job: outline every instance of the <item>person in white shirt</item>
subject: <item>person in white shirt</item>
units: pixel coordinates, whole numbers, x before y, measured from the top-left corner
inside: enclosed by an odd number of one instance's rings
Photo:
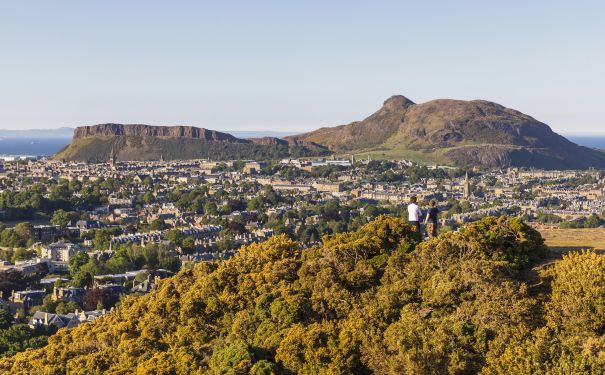
[[[410,225],[416,227],[417,236],[420,241],[422,238],[420,221],[422,216],[422,212],[420,208],[417,204],[417,197],[413,195],[410,199],[410,203],[408,206],[408,221]]]

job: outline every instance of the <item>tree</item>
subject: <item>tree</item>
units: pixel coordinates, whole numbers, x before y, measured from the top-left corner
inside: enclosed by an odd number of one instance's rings
[[[72,286],[77,287],[92,287],[94,281],[93,276],[90,272],[79,271],[74,274],[73,274],[71,282]]]
[[[104,308],[109,308],[114,306],[118,302],[119,298],[111,293],[110,289],[100,288],[92,288],[87,290],[83,297],[82,303],[85,310],[94,310],[98,309],[98,306],[102,306]]]
[[[148,205],[153,203],[155,200],[155,198],[152,192],[146,192],[141,196],[141,200],[143,203]]]
[[[87,252],[81,251],[82,252],[78,252],[68,260],[68,269],[72,277],[77,273],[80,271],[81,267],[87,263],[90,259],[90,258]]]
[[[33,227],[30,223],[26,222],[22,222],[15,225],[14,230],[17,235],[25,244],[30,245],[33,241]]]
[[[58,303],[55,309],[55,313],[64,315],[66,314],[75,312],[75,310],[80,309],[80,306],[76,303],[72,301],[68,301],[70,302],[62,302]]]
[[[205,214],[214,216],[218,214],[218,210],[217,205],[213,202],[209,202],[205,204],[204,208],[204,212]]]
[[[104,264],[111,273],[122,273],[132,269],[131,264],[131,260],[128,254],[124,249],[117,250],[114,255]]]
[[[159,263],[160,268],[168,270],[172,272],[178,272],[181,266],[181,262],[179,258],[177,257],[166,257],[162,259],[161,259]]]
[[[154,220],[153,220],[150,225],[151,230],[158,231],[166,229],[168,227],[166,223],[162,220],[158,219]]]
[[[166,239],[170,241],[176,246],[181,246],[183,241],[185,237],[182,231],[175,229],[174,230],[170,230],[166,232]]]
[[[17,270],[12,269],[5,271],[0,271],[0,291],[5,298],[7,298],[11,295],[11,291],[20,290],[26,285],[26,281],[23,275],[23,273]]]
[[[3,246],[12,248],[22,246],[26,243],[17,235],[14,229],[7,228],[0,231],[0,244]]]
[[[14,264],[17,261],[21,261],[30,259],[36,256],[36,254],[35,250],[28,250],[24,248],[18,248],[14,249],[12,257],[11,256],[11,260]]]
[[[26,324],[16,324],[3,331],[0,331],[0,357],[7,357],[30,348],[34,349],[42,347],[46,345],[48,337],[45,335],[53,333],[53,331],[45,332],[41,329],[33,330]]]
[[[0,330],[5,330],[9,328],[12,324],[13,318],[12,320],[12,315],[6,310],[0,310]]]
[[[70,222],[76,221],[79,217],[79,213],[72,211],[66,211],[59,209],[54,212],[51,219],[51,224],[58,225],[62,227],[66,227]]]
[[[184,254],[192,254],[195,250],[196,245],[195,244],[195,239],[192,237],[188,237],[184,238],[181,245]]]
[[[210,369],[213,373],[218,375],[227,374],[242,374],[240,375],[248,374],[252,364],[252,356],[246,343],[240,339],[235,339],[234,341],[226,345],[224,348],[214,351],[210,361]]]
[[[98,229],[94,231],[94,237],[93,241],[95,248],[100,250],[104,250],[108,249],[112,235],[116,235],[122,232],[120,229],[115,227],[110,228],[106,228]]]
[[[79,270],[78,273],[82,272],[83,273],[88,273],[92,276],[103,274],[107,269],[104,264],[95,257],[91,257],[86,264],[82,265]]]

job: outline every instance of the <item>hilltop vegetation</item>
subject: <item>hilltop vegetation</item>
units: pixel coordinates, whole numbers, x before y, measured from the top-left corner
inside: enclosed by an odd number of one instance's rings
[[[0,361],[0,371],[18,374],[125,374],[407,374],[429,374],[604,373],[605,363],[605,337],[605,257],[591,253],[571,254],[540,276],[532,275],[532,268],[549,255],[540,234],[519,220],[491,217],[418,245],[413,228],[400,219],[383,216],[354,232],[325,237],[323,246],[306,249],[283,235],[244,248],[233,258],[222,263],[202,263],[161,282],[159,289],[145,296],[125,299],[113,314],[70,330],[60,330],[43,349],[30,350]]]
[[[72,142],[57,153],[54,158],[58,160],[75,161],[102,162],[110,160],[113,154],[117,160],[158,160],[161,156],[166,160],[197,159],[210,157],[214,160],[243,160],[252,159],[256,160],[279,159],[285,157],[320,156],[329,154],[328,148],[308,142],[291,142],[269,137],[251,140],[237,138],[227,133],[187,126],[157,126],[129,124],[98,124],[100,125],[78,127],[74,131]]]
[[[380,159],[403,158],[423,163],[483,166],[490,167],[535,167],[547,169],[583,169],[591,167],[600,168],[605,166],[605,153],[579,146],[552,131],[550,127],[520,112],[486,100],[465,101],[461,100],[441,99],[418,104],[401,95],[395,95],[385,101],[380,109],[361,121],[334,127],[327,127],[285,139],[312,142],[326,146],[336,153],[370,154]]]

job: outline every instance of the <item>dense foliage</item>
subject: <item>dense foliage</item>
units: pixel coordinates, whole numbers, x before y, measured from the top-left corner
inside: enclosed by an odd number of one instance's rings
[[[282,143],[268,144],[260,144],[247,141],[234,142],[220,141],[207,141],[199,139],[182,137],[105,136],[103,137],[92,137],[74,140],[66,147],[53,157],[57,160],[84,161],[93,162],[104,162],[110,159],[112,151],[118,154],[118,159],[133,160],[157,160],[159,154],[166,160],[182,160],[206,158],[210,155],[216,160],[251,160],[278,159],[286,157],[302,157],[328,155],[330,153],[326,147],[312,144],[299,145]]]
[[[547,276],[532,276],[532,268],[549,254],[539,234],[519,220],[489,217],[457,232],[450,232],[422,244],[415,243],[414,229],[400,219],[383,216],[356,231],[325,237],[322,245],[303,250],[299,244],[282,235],[244,248],[233,258],[221,263],[203,263],[163,281],[159,289],[143,297],[127,297],[111,315],[70,330],[62,330],[50,338],[48,346],[18,354],[0,362],[0,371],[13,373],[160,374],[405,374],[482,373],[487,374],[604,372],[605,259],[593,253],[571,254],[548,270]]]
[[[75,180],[70,181],[64,180],[44,184],[31,181],[25,181],[24,188],[3,190],[0,194],[0,210],[4,211],[3,220],[16,220],[51,217],[55,212],[59,212],[53,219],[60,225],[66,220],[77,219],[78,214],[71,210],[88,210],[92,209],[100,204],[102,195],[101,190],[112,188],[115,181],[101,179],[84,183]]]

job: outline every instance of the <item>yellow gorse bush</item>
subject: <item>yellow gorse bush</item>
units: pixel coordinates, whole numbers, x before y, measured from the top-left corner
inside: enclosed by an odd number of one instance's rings
[[[398,218],[384,216],[354,232],[325,237],[322,246],[305,249],[285,236],[277,236],[265,242],[244,247],[235,257],[221,263],[203,263],[161,282],[158,289],[143,297],[127,297],[112,314],[71,330],[60,330],[43,349],[26,351],[0,361],[0,372],[15,374],[302,374],[562,374],[603,372],[605,340],[603,336],[605,282],[605,262],[601,255],[587,252],[569,255],[555,265],[548,275],[526,282],[531,269],[549,254],[539,234],[518,219],[486,218],[455,233],[449,233],[418,245],[413,228]]]

